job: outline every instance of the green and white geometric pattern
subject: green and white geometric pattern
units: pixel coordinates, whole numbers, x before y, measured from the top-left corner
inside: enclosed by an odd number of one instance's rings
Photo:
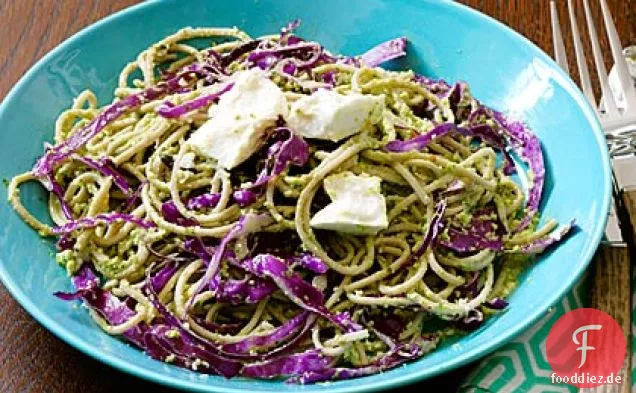
[[[546,358],[545,343],[549,331],[558,318],[570,310],[583,307],[587,304],[587,277],[584,277],[562,301],[550,310],[548,314],[527,331],[505,346],[480,362],[466,379],[460,390],[461,393],[542,393],[577,392],[577,388],[567,385],[552,384],[550,377],[551,370]],[[636,332],[636,323],[631,326]]]

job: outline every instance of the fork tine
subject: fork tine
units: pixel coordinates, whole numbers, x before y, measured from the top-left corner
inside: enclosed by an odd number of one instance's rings
[[[601,87],[606,112],[609,117],[617,117],[619,114],[613,95],[609,86],[608,75],[604,62],[598,38],[595,27],[593,18],[590,11],[589,0],[584,0],[584,7],[587,25],[598,75]]]
[[[555,59],[557,63],[565,72],[569,74],[569,67],[567,59],[567,56],[563,40],[559,21],[558,12],[556,6],[555,0],[550,1],[551,18],[553,37],[553,42]]]
[[[580,79],[582,91],[592,106],[592,107],[596,109],[597,105],[592,86],[587,65],[587,61],[582,44],[577,23],[576,17],[574,13],[574,7],[571,0],[568,0],[568,8],[571,27],[577,63]]]
[[[602,12],[607,32],[612,52],[619,81],[624,94],[626,105],[626,110],[632,109],[636,109],[636,90],[629,72],[625,58],[622,53],[622,45],[619,37],[609,9],[606,0],[600,0]]]

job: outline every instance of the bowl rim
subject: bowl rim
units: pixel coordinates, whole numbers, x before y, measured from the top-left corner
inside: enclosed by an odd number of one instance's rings
[[[442,4],[458,13],[466,13],[483,22],[496,25],[501,33],[531,48],[541,60],[550,65],[567,82],[564,86],[582,111],[592,130],[601,153],[604,181],[600,212],[602,216],[590,234],[590,238],[582,255],[584,260],[567,280],[561,291],[549,295],[546,309],[537,308],[529,312],[525,318],[512,329],[501,334],[486,345],[462,353],[446,362],[425,370],[419,370],[399,377],[387,378],[350,387],[342,387],[331,385],[328,389],[330,393],[347,393],[368,392],[406,385],[450,371],[487,355],[504,345],[522,333],[570,290],[587,269],[602,238],[606,224],[611,198],[611,174],[609,154],[605,146],[604,134],[595,112],[569,75],[560,68],[549,55],[527,38],[501,22],[475,9],[452,0],[437,0]],[[200,391],[224,393],[244,393],[243,389],[206,383],[180,379],[153,371],[99,350],[96,346],[82,340],[57,321],[38,309],[35,303],[13,281],[2,263],[0,266],[0,280],[15,300],[36,320],[50,332],[69,345],[94,359],[126,373],[162,385],[192,391]],[[23,85],[41,70],[49,60],[64,51],[69,43],[88,34],[93,30],[132,13],[140,12],[145,9],[156,5],[157,1],[147,1],[123,9],[105,17],[89,25],[65,39],[34,64],[19,80],[0,103],[0,118],[4,115],[17,93]],[[303,392],[325,392],[324,388],[315,389],[309,385],[303,387]],[[384,375],[391,374],[389,369]]]

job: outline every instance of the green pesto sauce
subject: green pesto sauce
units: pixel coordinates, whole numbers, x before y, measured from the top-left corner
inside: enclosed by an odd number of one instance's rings
[[[496,280],[489,298],[492,299],[498,297],[507,298],[518,285],[520,274],[527,269],[534,259],[530,256],[519,254],[512,254],[503,256],[501,263],[501,270]]]

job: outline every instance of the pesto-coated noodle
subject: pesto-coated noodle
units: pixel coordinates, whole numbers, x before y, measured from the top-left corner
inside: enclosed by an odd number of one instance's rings
[[[98,325],[108,333],[122,336],[158,359],[205,373],[266,378],[285,376],[302,383],[360,376],[378,372],[422,356],[447,335],[471,329],[507,295],[508,266],[557,242],[570,228],[550,220],[539,228],[537,211],[545,172],[539,142],[526,128],[481,105],[463,82],[452,85],[406,72],[386,71],[376,65],[404,53],[406,39],[391,40],[358,57],[333,56],[319,45],[293,35],[294,23],[279,34],[253,39],[239,29],[186,28],[148,48],[122,70],[113,103],[100,108],[92,91],[83,91],[55,123],[55,146],[49,147],[32,171],[15,176],[9,186],[9,199],[19,216],[44,236],[59,236],[57,260],[72,277],[78,293],[58,295],[65,299],[83,299]],[[326,89],[341,96],[374,98],[377,119],[365,121],[344,137],[303,138],[284,112],[260,131],[255,150],[237,164],[228,165],[197,147],[190,138],[219,114],[220,102],[237,88],[239,74],[257,68],[281,90],[288,106]],[[381,200],[379,214],[351,230],[323,227],[313,221],[336,195],[328,187],[339,179],[370,182],[378,191],[369,198],[356,194],[364,209]],[[38,180],[50,191],[49,208],[55,227],[37,220],[20,202],[20,185]],[[511,150],[528,164],[529,198],[512,178]],[[191,43],[194,38],[217,42],[201,50]]]

